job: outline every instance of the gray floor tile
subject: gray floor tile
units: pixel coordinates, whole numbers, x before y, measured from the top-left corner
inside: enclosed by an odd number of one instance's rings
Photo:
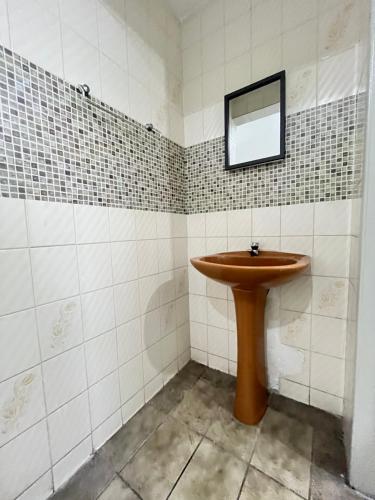
[[[214,445],[211,441],[204,438],[200,445],[169,498],[172,500],[236,500],[246,471],[246,464],[231,454]]]
[[[217,411],[217,399],[215,402],[215,389],[211,387],[208,383],[202,380],[198,380],[198,381],[193,387],[193,388],[185,392],[182,400],[172,412],[171,415],[178,420],[185,423],[197,432],[204,434],[210,425]]]
[[[167,415],[151,405],[147,404],[100,449],[100,455],[110,462],[115,471],[120,472],[126,464],[153,431],[166,419]]]
[[[103,457],[95,454],[94,457],[77,472],[65,486],[62,490],[56,492],[53,498],[56,500],[95,500],[98,496],[105,488],[114,476],[115,474],[111,465],[110,462]]]
[[[319,430],[323,429],[328,433],[338,433],[341,428],[341,422],[339,418],[333,415],[327,413],[321,410],[287,398],[278,394],[272,393],[269,399],[269,407],[288,416],[296,419],[301,422],[311,425],[314,429]]]
[[[256,444],[254,453],[251,463],[255,467],[305,498],[308,498],[310,479],[310,472],[312,445],[312,435],[313,429],[309,424],[302,423],[283,414],[268,408],[262,423],[261,431]]]
[[[182,400],[186,391],[192,388],[196,380],[194,380],[194,383],[190,383],[181,379],[172,379],[163,389],[156,394],[150,402],[151,405],[166,413],[171,412]]]
[[[152,500],[165,499],[172,489],[183,469],[201,440],[201,437],[184,424],[170,417],[150,436],[147,441],[122,471],[121,475],[139,494],[145,500]]]
[[[311,493],[310,500],[359,500],[360,498],[356,492],[350,488],[346,486],[343,477],[331,473],[313,464],[311,474]]]
[[[269,477],[253,468],[250,466],[239,500],[301,500],[301,498]]]
[[[228,388],[234,390],[236,383],[236,379],[234,376],[221,372],[217,370],[206,368],[206,370],[202,373],[201,378],[209,383],[214,387],[221,388]]]
[[[214,442],[245,461],[249,460],[253,450],[259,427],[246,425],[236,420],[233,414],[233,409],[234,395],[225,389],[221,390],[229,392],[226,396],[226,405],[221,398],[218,409],[207,432],[206,436]]]
[[[125,484],[117,475],[104,491],[98,498],[98,500],[139,500],[140,497],[132,491],[130,487]]]

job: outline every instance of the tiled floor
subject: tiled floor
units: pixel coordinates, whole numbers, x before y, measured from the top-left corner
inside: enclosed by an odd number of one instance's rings
[[[54,499],[86,500],[158,500],[169,498],[175,500],[291,500],[306,499],[341,500],[358,498],[354,491],[344,485],[343,475],[345,470],[344,452],[341,440],[340,423],[336,418],[321,411],[275,395],[270,398],[270,405],[263,420],[257,427],[242,425],[232,417],[232,411],[235,383],[235,378],[190,362],[182,371],[114,436],[72,479],[65,488],[55,494]]]

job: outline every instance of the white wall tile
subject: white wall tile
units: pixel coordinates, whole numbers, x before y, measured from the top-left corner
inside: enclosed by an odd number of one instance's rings
[[[53,247],[37,248],[31,249],[31,259],[35,296],[35,300],[38,305],[72,296],[77,295],[79,290],[78,283],[78,276],[76,250],[74,246],[61,246],[59,247]]]
[[[8,314],[14,312],[33,306],[34,302],[29,254],[27,250],[4,250],[0,252],[0,295],[2,298],[0,302],[0,315]]]
[[[137,246],[138,266],[139,276],[142,277],[158,273],[158,244],[157,240],[143,240],[137,242]]]
[[[112,415],[115,411],[119,409],[120,405],[119,380],[117,370],[94,385],[89,390],[89,397],[91,414],[92,428],[95,429],[103,422]]]
[[[191,321],[195,321],[197,322],[207,324],[207,298],[203,296],[195,295],[190,294],[189,299],[189,303],[190,317]]]
[[[228,322],[227,301],[225,300],[213,298],[207,298],[207,321],[208,325],[214,326],[219,328],[226,329],[228,326]]]
[[[313,234],[314,208],[314,204],[300,204],[281,207],[281,235],[294,236],[305,236]]]
[[[162,371],[162,357],[161,346],[160,341],[144,351],[143,354],[143,364],[144,382],[147,383],[151,381],[155,377]]]
[[[117,328],[118,362],[120,366],[141,352],[142,348],[141,324],[139,317],[122,325]]]
[[[144,349],[151,346],[160,339],[160,314],[159,309],[155,309],[145,314],[141,318],[141,322],[142,344]]]
[[[350,237],[346,236],[314,236],[314,246],[312,264],[312,271],[314,275],[337,277],[348,277],[349,273],[350,241]]]
[[[284,396],[300,402],[305,404],[309,404],[309,389],[308,387],[291,381],[286,379],[280,379],[280,393]]]
[[[310,277],[306,276],[302,276],[297,278],[289,283],[284,285],[281,289],[281,304],[282,308],[294,311],[305,312],[311,312],[312,282]]]
[[[0,384],[0,406],[2,409],[2,418],[0,422],[0,447],[22,432],[40,420],[45,416],[45,408],[43,392],[42,379],[40,365],[19,374],[12,378],[5,381]]]
[[[265,0],[254,5],[252,13],[252,39],[253,45],[258,45],[266,40],[281,34],[281,21],[282,17],[281,12],[282,7],[281,3],[276,0]]]
[[[208,326],[207,334],[208,342],[207,350],[211,354],[225,358],[229,358],[228,347],[228,331],[218,328],[212,326]]]
[[[90,387],[93,384],[115,370],[117,367],[117,354],[116,331],[114,330],[94,338],[85,344],[86,362],[88,383]]]
[[[282,343],[288,345],[308,350],[310,347],[311,319],[311,315],[309,314],[302,313],[284,310],[281,310],[281,339]]]
[[[177,343],[176,332],[174,331],[163,338],[160,343],[161,349],[162,368],[164,369],[172,363],[177,357]]]
[[[314,235],[346,235],[350,234],[350,201],[343,200],[345,201],[324,202],[316,203],[314,206]]]
[[[323,354],[344,358],[345,352],[346,325],[346,321],[340,319],[314,315],[312,317],[312,327],[311,350]]]
[[[77,243],[94,243],[105,242],[109,240],[109,230],[108,209],[103,207],[90,206],[86,205],[76,205],[74,208],[77,238]]]
[[[43,363],[43,375],[45,390],[47,408],[48,412],[52,412],[59,407],[85,390],[87,385],[86,381],[85,364],[83,348],[84,347],[80,346],[47,361]]]
[[[252,233],[252,229],[251,224],[252,221],[251,216],[251,209],[246,209],[242,210],[236,210],[228,212],[228,236],[245,236],[250,238]]]
[[[216,356],[212,354],[208,354],[208,366],[213,369],[221,371],[225,373],[228,373],[229,369],[229,363],[227,359]]]
[[[37,318],[40,344],[42,359],[45,360],[81,343],[82,341],[82,329],[81,304],[78,297],[73,297],[63,301],[54,302],[37,308]]]
[[[67,244],[71,244],[75,243],[75,235],[73,211],[73,206],[65,203],[64,204],[27,200],[26,206],[30,246],[45,246]]]
[[[115,324],[114,301],[112,288],[106,288],[104,289],[89,293],[81,296],[82,306],[84,338],[87,340],[114,328]]]
[[[24,200],[15,199],[0,198],[0,249],[13,248],[19,248],[26,247],[28,239],[27,234]]]
[[[252,209],[252,234],[259,236],[280,236],[280,207],[268,207],[266,208],[258,208]]]
[[[110,235],[111,241],[121,241],[134,240],[136,239],[135,216],[135,211],[119,208],[109,208],[109,215]]]
[[[339,397],[343,397],[344,381],[344,361],[341,359],[316,353],[311,353],[311,387],[334,395]]]
[[[173,239],[161,239],[157,241],[158,251],[158,264],[159,272],[164,272],[173,269],[174,265],[174,258]],[[152,264],[155,266],[155,263]]]
[[[10,377],[37,364],[40,360],[36,323],[34,311],[28,310],[23,312],[1,317],[0,320],[0,381]]]
[[[144,396],[144,391],[142,390],[130,399],[123,405],[122,405],[121,409],[123,424],[125,424],[143,405],[145,401]]]
[[[144,313],[152,310],[159,306],[160,301],[159,292],[159,279],[157,275],[153,275],[139,280],[139,300],[140,312]]]
[[[176,306],[174,302],[169,303],[160,307],[160,332],[162,337],[175,330],[177,325],[176,318]]]
[[[118,410],[104,422],[92,433],[93,445],[95,450],[99,449],[105,442],[113,436],[122,425],[122,419],[120,410]]]
[[[109,243],[102,243],[96,244],[81,245],[77,247],[78,253],[79,275],[81,292],[87,292],[106,287],[112,284],[111,249]]]
[[[66,455],[66,456],[55,465],[53,466],[53,470],[54,484],[55,488],[59,488],[61,486],[89,459],[92,452],[92,447],[91,436],[83,441]]]
[[[8,7],[10,35],[12,49],[18,54],[20,54],[49,71],[63,77],[63,72],[60,24],[57,9],[57,1],[55,0],[48,2],[50,8],[46,8],[41,3],[34,1],[26,1],[22,0],[17,2],[8,2]]]
[[[155,212],[143,211],[136,211],[136,229],[137,239],[157,239],[157,221],[156,217],[157,217]]]
[[[310,391],[310,404],[327,412],[335,414],[341,416],[343,411],[343,399],[333,395],[311,388]]]
[[[137,249],[136,242],[132,241],[127,242],[119,242],[111,244],[112,258],[113,280],[114,284],[129,281],[136,279],[138,274],[137,261]]]
[[[162,373],[158,375],[152,380],[147,384],[145,386],[145,402],[148,402],[163,386],[163,373]]]
[[[52,460],[54,464],[62,458],[79,443],[90,434],[90,422],[88,396],[85,392],[59,409],[48,417],[48,423],[51,447]]]
[[[49,469],[50,465],[48,438],[46,422],[42,421],[19,436],[0,449],[0,494],[2,498],[9,500],[14,499]],[[17,473],[18,470],[22,470],[22,474]]]
[[[20,500],[32,500],[36,498],[47,498],[51,495],[53,491],[52,482],[52,475],[51,471],[49,471],[43,475],[37,480],[25,491],[17,498]]]
[[[313,277],[313,286],[312,313],[327,316],[341,318],[346,318],[347,310],[348,284],[347,280],[338,278],[318,277]]]
[[[134,318],[139,315],[140,310],[139,309],[138,286],[137,282],[135,281],[115,286],[114,289],[115,311],[116,323],[117,326],[130,320]]]

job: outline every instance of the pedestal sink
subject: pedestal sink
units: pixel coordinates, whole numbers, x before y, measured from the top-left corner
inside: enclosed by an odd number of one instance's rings
[[[270,288],[278,286],[288,282],[306,270],[310,264],[310,258],[304,255],[269,251],[260,251],[257,256],[251,256],[248,251],[220,253],[202,257],[192,258],[191,262],[194,267],[207,277],[231,287],[233,293],[236,313],[238,358],[237,365],[237,383],[234,410],[235,417],[240,421],[247,424],[256,424],[262,417],[266,409],[268,400],[264,340],[264,312],[267,294]]]

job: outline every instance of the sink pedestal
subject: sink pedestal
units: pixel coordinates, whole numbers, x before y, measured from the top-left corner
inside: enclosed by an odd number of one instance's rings
[[[237,383],[234,407],[234,415],[240,421],[246,424],[257,424],[263,416],[266,410],[268,397],[267,388],[267,381],[265,361],[264,322],[264,313],[268,289],[259,287],[249,290],[232,287],[235,305],[237,326]]]

